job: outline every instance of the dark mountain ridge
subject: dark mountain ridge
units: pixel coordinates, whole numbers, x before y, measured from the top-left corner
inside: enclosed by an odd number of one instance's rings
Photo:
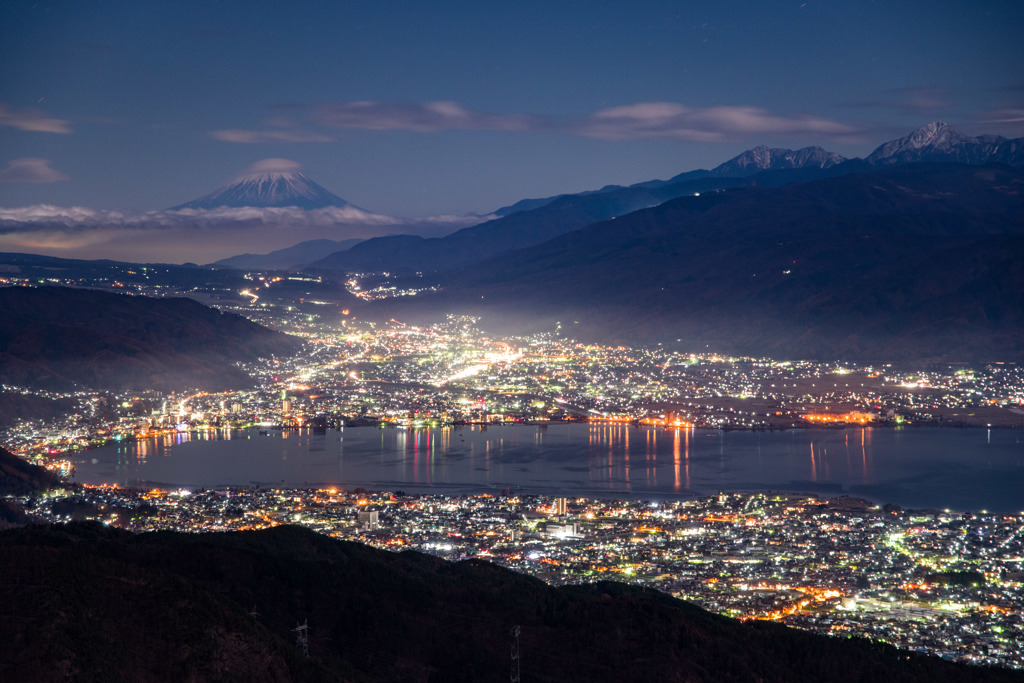
[[[437,272],[477,263],[508,250],[526,248],[594,222],[611,219],[673,199],[697,193],[743,186],[771,187],[860,172],[876,167],[919,162],[948,162],[973,164],[1002,163],[1017,166],[1024,165],[1024,139],[1010,140],[988,136],[973,138],[960,133],[937,121],[878,148],[866,159],[849,159],[815,146],[794,150],[758,146],[744,152],[711,170],[687,171],[667,180],[653,180],[626,187],[609,185],[600,190],[521,201],[496,211],[500,218],[470,227],[441,238],[372,238],[344,252],[332,254],[307,266],[310,270]]]
[[[510,627],[519,625],[522,678],[533,681],[834,681],[1022,681],[1024,674],[1009,670],[963,666],[859,639],[826,638],[769,623],[740,623],[651,590],[609,582],[561,588],[476,560],[453,563],[411,551],[392,553],[329,538],[298,527],[277,527],[261,531],[191,535],[163,532],[135,536],[96,524],[74,524],[61,527],[28,527],[0,533],[0,565],[6,570],[0,593],[4,605],[0,626],[5,645],[0,654],[0,675],[9,680],[180,680],[469,681],[500,680],[509,674]],[[296,647],[295,624],[308,624],[308,658]]]
[[[535,247],[506,254],[448,276],[445,294],[434,304],[428,296],[417,302],[421,310],[460,310],[496,320],[580,321],[569,334],[622,343],[679,341],[684,347],[787,358],[1005,360],[1024,359],[1024,300],[1010,293],[1024,289],[1024,171],[1003,166],[978,167],[950,164],[901,166],[774,188],[738,188],[679,199],[569,233]],[[393,304],[388,314],[409,317],[416,311]]]
[[[742,178],[771,170],[787,170],[806,169],[821,170],[831,168],[848,161],[845,157],[816,146],[793,150],[767,147],[762,145],[745,151],[710,170],[699,169],[681,173],[667,180],[653,180],[632,184],[629,188],[653,188],[705,178]],[[539,208],[565,195],[543,198],[525,199],[508,206],[500,208],[493,213],[503,217],[512,213]],[[608,185],[598,190],[582,192],[571,196],[581,196],[616,191],[626,187],[618,185]]]
[[[61,482],[60,477],[45,468],[31,463],[0,447],[0,496],[21,496],[33,494],[59,486]]]
[[[561,197],[538,209],[516,213],[457,231],[445,237],[428,239],[409,235],[380,237],[367,240],[345,251],[332,254],[307,266],[308,270],[374,271],[379,270],[404,271],[433,271],[457,267],[507,250],[539,243],[564,232],[601,220],[658,204],[662,200],[645,190],[622,189],[618,191],[585,196],[569,195]]]
[[[130,389],[178,390],[193,387],[219,390],[251,386],[249,376],[232,366],[234,362],[294,352],[300,342],[233,314],[225,314],[186,298],[159,299],[61,287],[0,287],[0,382],[42,388],[65,389],[75,385],[103,390]]]
[[[543,243],[549,239],[593,223],[614,218],[657,205],[671,199],[762,182],[770,185],[780,182],[792,182],[791,171],[769,171],[760,174],[738,178],[701,177],[652,187],[635,186],[599,192],[560,196],[537,208],[510,214],[497,219],[463,229],[441,238],[424,238],[408,235],[380,237],[366,240],[345,251],[333,254],[307,265],[305,270],[348,271],[437,272],[466,266],[503,252]]]
[[[364,240],[354,238],[345,240],[318,239],[304,241],[289,247],[262,254],[245,253],[219,260],[209,265],[216,266],[243,269],[270,270],[299,270],[310,262],[322,259],[324,255],[348,249]]]

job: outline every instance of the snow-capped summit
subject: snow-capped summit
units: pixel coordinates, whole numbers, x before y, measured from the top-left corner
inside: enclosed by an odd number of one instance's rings
[[[975,137],[968,136],[952,128],[942,121],[936,121],[921,127],[906,136],[886,143],[878,147],[866,159],[869,163],[880,166],[920,162],[953,162],[970,164],[1003,163],[1020,166],[1024,160],[1024,146],[1021,139],[1009,140],[1003,137],[987,135]]]
[[[296,207],[304,209],[317,209],[329,207],[339,207],[363,210],[335,195],[313,181],[301,171],[301,164],[285,159],[266,159],[252,165],[240,176],[231,183],[210,194],[172,208],[172,210],[187,209],[214,209],[220,207]]]
[[[926,148],[933,148],[937,150],[948,151],[958,144],[969,142],[971,138],[955,130],[942,121],[935,121],[915,130],[908,135],[898,139],[887,142],[877,148],[867,159],[870,163],[896,163],[888,160]]]
[[[740,177],[766,170],[813,168],[825,169],[845,162],[845,157],[816,146],[803,148],[798,150],[771,148],[762,145],[752,148],[725,162],[711,171],[711,175],[721,177]]]

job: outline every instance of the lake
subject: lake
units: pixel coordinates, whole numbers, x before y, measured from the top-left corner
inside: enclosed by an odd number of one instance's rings
[[[851,428],[840,430],[791,430],[775,432],[677,430],[626,425],[555,424],[548,426],[474,426],[409,429],[360,427],[336,431],[271,431],[266,436],[255,430],[182,433],[103,447],[73,456],[75,480],[83,483],[195,488],[233,485],[357,487],[427,493],[467,493],[508,489],[533,494],[662,500],[708,495],[721,491],[782,491],[855,496],[911,508],[1024,511],[1024,432],[1018,430],[911,428]]]

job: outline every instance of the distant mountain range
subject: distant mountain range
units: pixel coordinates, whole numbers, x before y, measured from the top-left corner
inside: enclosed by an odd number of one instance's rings
[[[383,270],[396,271],[439,272],[481,261],[505,251],[528,247],[599,221],[619,217],[636,210],[653,207],[668,200],[704,192],[744,186],[771,187],[849,174],[893,165],[922,162],[946,162],[974,164],[1002,163],[1014,166],[1024,166],[1024,139],[1009,140],[993,136],[971,137],[959,133],[940,121],[923,127],[905,137],[879,146],[867,159],[849,159],[815,146],[796,150],[755,147],[710,170],[687,171],[667,180],[651,180],[627,187],[608,186],[596,191],[527,200],[496,210],[497,219],[457,231],[444,237],[429,239],[412,236],[391,236],[371,239],[306,265],[308,269],[354,271]]]
[[[419,272],[442,286],[442,293],[372,305],[382,317],[416,318],[455,310],[478,313],[505,332],[572,319],[572,334],[597,340],[647,343],[678,339],[680,345],[742,353],[814,358],[987,360],[1024,358],[1024,302],[1005,293],[1024,291],[1024,207],[1021,203],[1024,139],[965,135],[937,121],[878,147],[866,159],[847,159],[816,146],[795,150],[755,147],[710,170],[687,171],[671,178],[568,195],[525,200],[496,211],[499,217],[437,239],[401,234],[366,240],[308,263],[304,269],[316,272]],[[317,253],[298,244],[301,255],[284,250],[277,263],[295,265]],[[243,256],[221,264],[242,266]]]
[[[994,136],[970,137],[956,131],[943,122],[933,122],[914,131],[905,137],[885,143],[877,148],[864,160],[850,159],[816,146],[793,150],[758,146],[746,151],[710,170],[701,169],[683,172],[667,180],[652,180],[635,184],[629,187],[659,187],[702,178],[746,178],[767,171],[804,171],[798,178],[804,180],[865,170],[869,167],[924,162],[946,162],[974,164],[1001,163],[1014,166],[1024,165],[1024,139],[1010,139]],[[558,197],[521,200],[512,206],[499,208],[494,214],[501,216],[515,212],[540,208]],[[581,193],[577,196],[596,194],[623,189],[622,186],[609,185],[599,190]],[[828,171],[819,175],[814,171]]]
[[[738,180],[769,170],[777,171],[803,169],[829,169],[849,161],[844,157],[815,146],[794,150],[757,146],[738,155],[709,171],[701,169],[681,173],[667,180],[652,180],[634,184],[629,188],[660,188],[700,179],[713,178]],[[500,208],[493,212],[496,216],[506,216],[517,212],[538,209],[564,196],[574,196],[579,197],[612,192],[627,188],[617,185],[607,185],[599,190],[589,191],[576,194],[521,200],[512,205]],[[716,190],[721,188],[709,185]]]
[[[879,146],[865,159],[850,159],[815,146],[794,150],[756,146],[710,170],[690,170],[666,180],[645,181],[628,187],[612,185],[588,192],[522,200],[493,212],[498,218],[435,239],[415,235],[388,235],[361,241],[347,240],[333,249],[324,241],[321,250],[308,249],[308,243],[266,255],[242,254],[219,261],[216,265],[244,268],[308,268],[312,270],[438,272],[480,261],[505,251],[526,247],[593,223],[657,205],[667,200],[702,192],[741,186],[769,187],[908,163],[945,162],[973,164],[1002,163],[1014,166],[1024,165],[1024,141],[991,136],[969,137],[940,122],[933,122],[904,137]],[[173,208],[210,209],[221,207],[274,207],[293,206],[302,208],[347,207],[354,211],[363,211],[313,182],[288,160],[266,160],[234,183],[211,194]]]
[[[441,287],[440,293],[367,304],[363,316],[414,320],[456,311],[482,315],[488,330],[514,332],[533,327],[550,329],[558,320],[578,338],[629,343],[675,342],[682,347],[796,358],[868,360],[1024,360],[1024,299],[1016,295],[1024,286],[1024,176],[1021,139],[965,136],[938,121],[878,147],[867,159],[846,159],[813,146],[797,151],[755,147],[711,170],[688,171],[673,178],[550,198],[525,200],[499,211],[504,216],[437,238],[397,235],[366,240],[313,262],[304,269],[325,273],[325,283],[346,272],[417,272]],[[324,239],[261,255],[242,255],[219,263],[224,268],[292,268],[340,245]],[[25,255],[11,255],[13,268],[29,268]]]

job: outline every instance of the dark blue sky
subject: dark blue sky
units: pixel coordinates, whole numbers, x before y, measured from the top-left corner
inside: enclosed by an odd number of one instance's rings
[[[1024,136],[1024,2],[855,2],[845,1],[621,2],[267,2],[263,1],[61,2],[5,0],[0,11],[0,207],[40,204],[143,210],[167,208],[213,190],[256,161],[272,157],[296,160],[318,183],[354,203],[376,212],[407,216],[487,211],[520,199],[642,181],[715,165],[758,143],[793,148],[815,144],[851,156],[866,156],[875,146],[932,120],[942,119],[968,134]]]

